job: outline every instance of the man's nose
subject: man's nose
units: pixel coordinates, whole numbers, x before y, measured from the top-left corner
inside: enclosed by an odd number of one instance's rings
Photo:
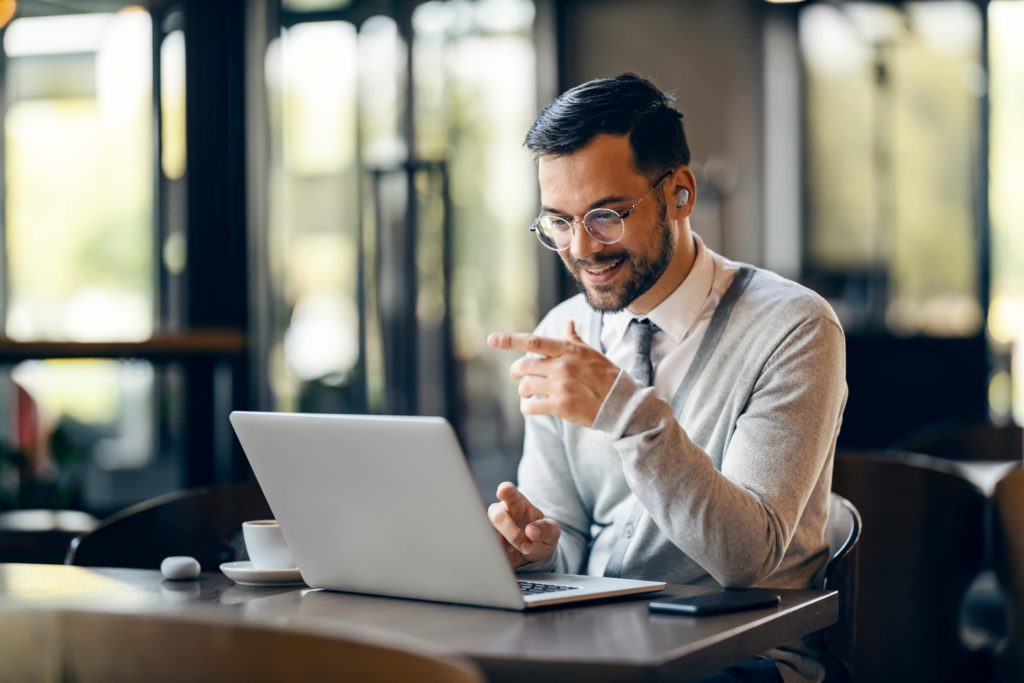
[[[591,255],[601,250],[605,245],[593,238],[585,228],[581,222],[574,226],[572,240],[570,244],[570,253],[574,259],[585,259]]]

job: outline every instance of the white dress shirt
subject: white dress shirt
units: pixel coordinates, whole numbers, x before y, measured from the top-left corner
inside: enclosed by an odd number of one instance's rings
[[[661,329],[652,338],[651,357],[654,373],[654,386],[657,395],[670,402],[694,358],[717,306],[738,271],[739,266],[707,248],[695,232],[693,238],[696,248],[695,261],[686,278],[672,293],[645,316],[637,316],[627,309],[603,315],[601,340],[606,356],[621,368],[630,369],[634,353],[633,343],[628,333],[629,322],[634,318],[647,317]]]

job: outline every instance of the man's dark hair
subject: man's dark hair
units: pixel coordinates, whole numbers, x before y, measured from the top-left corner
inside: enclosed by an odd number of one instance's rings
[[[629,135],[637,172],[653,177],[666,170],[689,164],[690,156],[683,125],[683,114],[672,105],[674,98],[663,93],[651,82],[632,73],[626,73],[613,78],[593,80],[570,89],[559,96],[541,112],[527,133],[525,144],[535,157],[571,154],[583,148],[600,134]]]

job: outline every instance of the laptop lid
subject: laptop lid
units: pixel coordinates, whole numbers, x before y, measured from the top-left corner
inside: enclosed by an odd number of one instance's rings
[[[525,596],[505,557],[451,426],[443,418],[232,412],[230,420],[307,584],[318,588],[513,609],[664,588],[664,583],[580,576],[580,586],[565,575],[544,577],[572,588]],[[535,582],[543,577],[526,573],[520,578]]]

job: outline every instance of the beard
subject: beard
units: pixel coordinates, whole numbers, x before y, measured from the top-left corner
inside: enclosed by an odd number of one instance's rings
[[[667,219],[667,212],[664,200],[659,196],[657,221],[655,226],[657,242],[654,252],[650,254],[637,254],[624,249],[613,253],[599,252],[586,261],[576,259],[564,264],[573,277],[578,288],[583,294],[589,306],[596,311],[611,313],[621,311],[651,288],[666,270],[674,253],[676,242]],[[584,267],[598,267],[619,261],[630,270],[629,279],[617,289],[614,284],[585,285],[580,272]]]

